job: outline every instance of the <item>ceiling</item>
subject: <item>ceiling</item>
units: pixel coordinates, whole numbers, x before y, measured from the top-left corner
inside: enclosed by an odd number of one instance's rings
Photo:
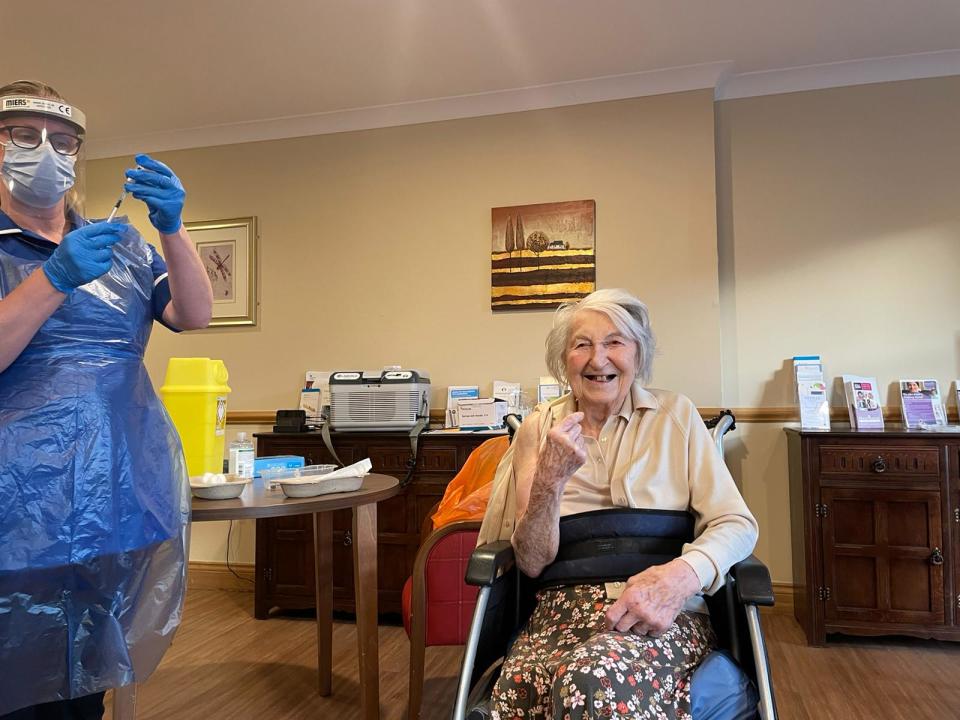
[[[956,0],[399,0],[103,0],[69,4],[52,0],[0,0],[0,29],[3,41],[2,83],[26,77],[48,81],[87,113],[91,157],[275,138],[444,119],[711,87],[720,99],[879,81],[960,74],[960,2]]]

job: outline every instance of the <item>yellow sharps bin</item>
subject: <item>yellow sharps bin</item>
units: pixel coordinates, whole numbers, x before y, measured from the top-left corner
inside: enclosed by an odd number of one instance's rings
[[[227,396],[231,391],[227,384],[228,374],[223,361],[207,358],[171,358],[168,363],[164,384],[160,389],[161,398],[180,436],[190,476],[201,475],[207,472],[222,472],[224,453]]]

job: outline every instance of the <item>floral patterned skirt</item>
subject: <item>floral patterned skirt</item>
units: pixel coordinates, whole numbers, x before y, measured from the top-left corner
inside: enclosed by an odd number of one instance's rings
[[[492,697],[492,720],[543,718],[547,720],[579,720],[583,718],[647,718],[659,720],[690,720],[690,678],[697,665],[717,644],[707,615],[682,611],[672,626],[658,638],[606,630],[604,612],[614,601],[607,599],[603,585],[581,585],[540,591],[532,617],[515,642],[505,663]]]

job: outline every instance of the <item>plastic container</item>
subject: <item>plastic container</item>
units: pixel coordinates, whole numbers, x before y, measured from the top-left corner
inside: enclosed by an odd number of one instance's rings
[[[337,465],[314,465],[301,468],[265,470],[263,474],[264,481],[272,488],[278,485],[287,497],[295,498],[310,497],[325,494],[355,491],[360,488],[363,482],[363,477],[353,477],[328,479],[324,477],[336,470]]]
[[[221,472],[224,454],[227,396],[231,391],[227,384],[228,374],[223,361],[207,358],[171,358],[168,363],[164,384],[160,389],[160,395],[180,436],[190,476],[202,475],[207,472]]]
[[[274,456],[263,456],[254,458],[254,477],[261,477],[264,470],[285,469],[300,467],[305,466],[305,460],[303,456],[285,455],[278,455]]]
[[[319,477],[332,472],[338,467],[333,464],[322,464],[302,467],[288,468],[272,468],[264,469],[261,474],[265,484],[269,487],[275,487],[278,480],[302,478]]]
[[[220,500],[236,498],[240,496],[247,485],[254,481],[250,478],[241,478],[228,475],[226,481],[221,483],[207,483],[200,477],[190,479],[191,491],[194,497],[210,500]]]
[[[243,478],[254,478],[254,462],[255,454],[253,442],[247,438],[246,432],[239,432],[234,440],[230,443],[228,459],[228,469],[229,473]]]

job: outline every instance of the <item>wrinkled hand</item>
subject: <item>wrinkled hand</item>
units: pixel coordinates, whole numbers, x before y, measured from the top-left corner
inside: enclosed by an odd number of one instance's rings
[[[144,201],[148,208],[150,221],[157,230],[164,234],[175,234],[182,225],[181,217],[186,193],[181,182],[168,166],[144,154],[139,154],[134,158],[140,168],[127,170],[124,188],[136,198]]]
[[[549,430],[539,454],[534,482],[548,482],[554,485],[564,485],[583,464],[588,459],[582,434],[581,422],[584,416],[583,412],[576,412],[569,415]]]
[[[700,590],[700,581],[690,565],[678,558],[666,564],[653,566],[629,579],[623,593],[606,612],[607,628],[624,633],[632,630],[636,634],[657,636],[671,627],[687,599]]]
[[[43,265],[43,269],[51,284],[61,293],[70,293],[75,289],[94,280],[109,271],[113,262],[113,245],[120,240],[124,228],[122,224],[99,222],[84,226],[65,235],[50,257]]]

